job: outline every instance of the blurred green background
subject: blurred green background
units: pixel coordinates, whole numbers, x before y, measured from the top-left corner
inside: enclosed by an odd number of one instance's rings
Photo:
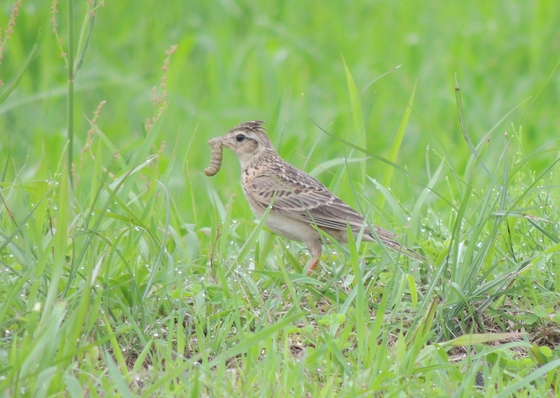
[[[184,168],[188,166],[193,186],[204,182],[202,172],[209,160],[208,138],[223,134],[240,122],[257,119],[277,122],[270,126],[272,138],[283,158],[307,170],[327,160],[347,155],[349,150],[320,131],[314,122],[336,135],[353,141],[351,111],[357,99],[349,97],[344,60],[361,94],[368,151],[386,157],[413,89],[417,85],[413,111],[397,163],[425,179],[427,145],[462,168],[470,155],[459,126],[454,92],[456,75],[461,87],[467,122],[472,141],[478,144],[492,128],[490,148],[495,144],[497,157],[503,148],[502,134],[513,126],[523,126],[523,146],[527,152],[555,139],[560,121],[560,74],[554,69],[560,57],[560,8],[552,1],[519,2],[359,1],[294,2],[290,1],[122,1],[110,2],[99,8],[83,64],[76,81],[75,116],[75,161],[81,152],[93,113],[102,100],[108,101],[100,115],[99,126],[126,158],[142,139],[142,123],[153,114],[152,87],[159,85],[165,51],[177,44],[168,75],[169,106],[159,141],[166,140],[175,175],[169,185],[178,196],[185,192]],[[18,88],[0,106],[0,155],[14,157],[17,166],[32,165],[44,150],[55,168],[66,139],[66,70],[52,27],[51,2],[32,1],[24,3],[0,67],[0,77],[7,83],[15,76],[40,33],[39,50]],[[224,160],[228,166],[216,177],[225,195],[240,191],[238,184],[224,184],[238,177],[237,163],[229,153]],[[66,41],[66,3],[59,4],[59,35]],[[383,163],[370,159],[366,171],[374,178],[381,176]],[[76,2],[76,35],[78,35],[86,4]],[[12,5],[5,1],[0,23],[6,27]]]

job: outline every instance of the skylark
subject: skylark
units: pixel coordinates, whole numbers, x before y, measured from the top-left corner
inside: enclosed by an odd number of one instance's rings
[[[216,173],[221,163],[221,145],[231,149],[237,156],[241,164],[242,172],[242,187],[252,211],[260,219],[271,204],[272,206],[264,225],[277,234],[291,240],[303,242],[310,252],[312,258],[308,271],[308,275],[315,269],[321,256],[323,239],[316,228],[320,229],[341,243],[348,243],[347,228],[348,224],[355,235],[363,230],[362,240],[371,242],[378,241],[374,235],[386,246],[420,261],[422,256],[395,240],[396,234],[373,225],[374,233],[370,231],[366,222],[360,214],[333,194],[318,180],[284,161],[275,150],[267,134],[262,121],[250,121],[236,126],[224,136],[215,138],[209,141],[216,156],[212,162],[212,175]]]

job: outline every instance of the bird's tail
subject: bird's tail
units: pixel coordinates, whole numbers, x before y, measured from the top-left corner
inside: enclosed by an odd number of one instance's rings
[[[418,261],[422,263],[429,263],[428,259],[416,251],[417,250],[412,249],[405,245],[387,236],[378,233],[379,240],[386,246],[391,249],[404,255],[414,260]]]

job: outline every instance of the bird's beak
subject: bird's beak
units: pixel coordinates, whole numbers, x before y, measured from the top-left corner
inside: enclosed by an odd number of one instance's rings
[[[235,144],[231,142],[231,141],[226,138],[226,136],[224,136],[216,138],[222,141],[221,142],[222,146],[226,147],[232,150],[234,149],[235,145]]]
[[[222,147],[224,144],[222,138],[224,137],[217,137],[210,139],[208,142],[209,145],[213,147],[220,142],[221,142]]]

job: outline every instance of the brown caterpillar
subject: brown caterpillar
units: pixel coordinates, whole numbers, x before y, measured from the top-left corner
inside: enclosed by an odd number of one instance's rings
[[[222,144],[220,138],[214,138],[210,140],[209,139],[208,143],[212,148],[212,157],[210,165],[205,169],[205,174],[208,176],[213,176],[218,173],[221,167],[222,159]]]

